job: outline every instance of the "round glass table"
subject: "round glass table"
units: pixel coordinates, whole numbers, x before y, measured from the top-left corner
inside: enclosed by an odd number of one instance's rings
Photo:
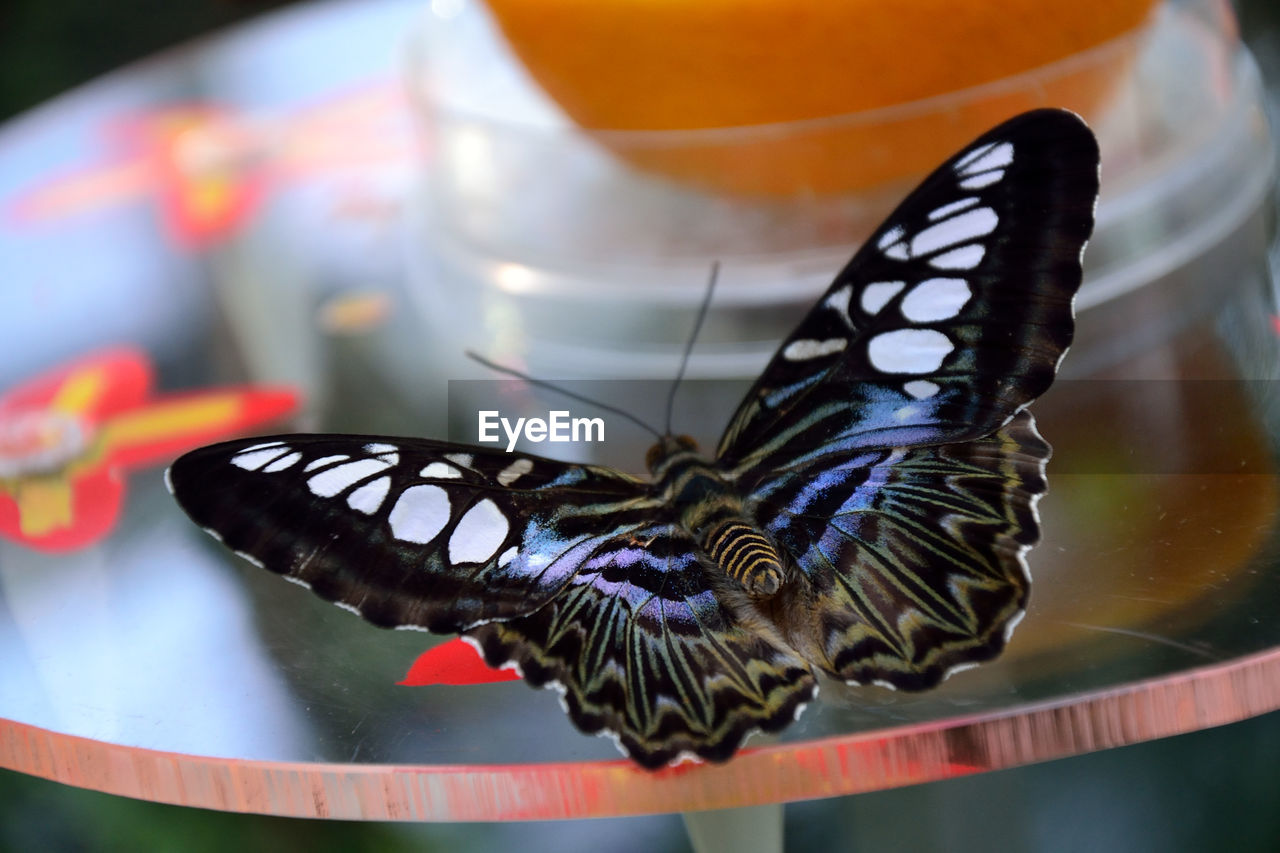
[[[1280,708],[1280,491],[1274,456],[1280,328],[1267,261],[1272,152],[1254,65],[1234,44],[1224,58],[1219,132],[1185,142],[1194,162],[1246,163],[1240,176],[1212,165],[1218,217],[1196,217],[1176,253],[1123,276],[1095,261],[1082,292],[1079,341],[1058,384],[1033,410],[1055,451],[1041,513],[1045,537],[1031,554],[1032,606],[1003,657],[921,694],[824,684],[821,699],[779,737],[753,740],[730,762],[640,771],[603,740],[574,732],[552,694],[505,682],[407,687],[398,684],[418,656],[444,638],[380,631],[225,553],[187,522],[163,488],[162,465],[187,446],[269,428],[438,436],[458,426],[443,410],[465,396],[430,364],[457,364],[458,339],[436,315],[414,210],[431,145],[415,130],[394,45],[424,11],[418,0],[332,3],[288,11],[106,78],[24,115],[0,130],[0,263],[9,282],[0,324],[0,767],[100,791],[178,805],[288,816],[397,821],[504,821],[736,809],[878,790],[1029,764],[1217,726]],[[1126,217],[1118,199],[1133,201],[1150,187],[1103,198],[1098,243],[1119,248],[1155,227]],[[772,825],[738,813],[731,828],[693,821],[695,844],[710,850],[736,833],[767,849]],[[1184,234],[1166,206],[1161,235]],[[1189,184],[1204,177],[1189,167],[1176,175]],[[625,447],[636,468],[644,447]]]

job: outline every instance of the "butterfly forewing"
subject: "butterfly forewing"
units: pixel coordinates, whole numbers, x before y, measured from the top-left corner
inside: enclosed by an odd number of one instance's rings
[[[838,449],[887,448],[969,440],[988,434],[1047,388],[1073,332],[1072,300],[1081,280],[1081,251],[1090,233],[1098,187],[1098,150],[1093,135],[1078,117],[1062,111],[1044,110],[1021,115],[978,139],[930,175],[870,238],[775,355],[733,418],[718,448],[721,463],[745,477]]]
[[[196,522],[244,557],[313,588],[319,595],[354,609],[375,624],[453,633],[480,622],[522,615],[540,607],[567,584],[593,543],[644,525],[654,505],[645,484],[617,471],[418,439],[325,435],[294,435],[219,444],[197,450],[179,459],[170,469],[169,484],[180,505]]]

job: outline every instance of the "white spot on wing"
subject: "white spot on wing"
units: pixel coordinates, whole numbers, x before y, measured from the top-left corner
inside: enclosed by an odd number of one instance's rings
[[[496,504],[491,499],[483,499],[470,508],[458,523],[448,541],[448,555],[450,563],[481,563],[491,559],[510,531],[508,521]]]
[[[286,469],[292,466],[302,459],[302,454],[298,452],[293,452],[271,463],[262,469],[264,473],[275,473]]]
[[[371,515],[379,509],[388,494],[391,482],[389,477],[384,476],[364,485],[354,491],[348,496],[347,503],[354,510]]]
[[[849,315],[849,305],[853,290],[852,285],[845,285],[828,296],[824,303],[828,307],[840,315],[844,319],[848,319]]]
[[[877,248],[884,250],[889,246],[902,238],[905,232],[902,226],[898,225],[888,230],[881,236],[877,242]]]
[[[460,470],[446,463],[436,461],[429,464],[418,473],[423,477],[441,479],[461,478],[462,474]]]
[[[922,323],[949,319],[955,317],[971,297],[972,293],[966,281],[958,278],[933,278],[921,282],[909,291],[902,301],[901,310],[904,317],[910,321]]]
[[[498,567],[504,567],[512,561],[518,555],[518,550],[514,545],[502,553],[499,557],[497,563]]]
[[[984,146],[989,149],[974,159],[971,155],[957,165],[960,175],[973,175],[995,169],[1003,168],[1012,163],[1014,150],[1012,144],[1007,141],[994,146]]]
[[[298,577],[287,575],[282,575],[283,579],[287,581],[309,590],[312,588],[310,583]]]
[[[868,342],[868,357],[874,367],[881,372],[919,374],[929,373],[937,370],[946,356],[955,348],[952,343],[943,333],[930,329],[901,329],[878,334]]]
[[[950,216],[970,207],[979,202],[978,196],[972,196],[961,199],[938,208],[932,211],[928,215],[929,221],[936,221]]]
[[[311,471],[337,462],[344,461],[350,458],[347,454],[337,454],[323,457],[313,460],[304,467],[304,471]]]
[[[419,544],[426,544],[432,541],[448,523],[451,509],[447,493],[443,488],[433,485],[421,485],[411,487],[402,492],[389,515],[389,521],[393,536],[399,540]]]
[[[869,284],[864,288],[860,298],[860,305],[863,311],[870,315],[875,315],[894,297],[905,287],[905,281],[893,281],[889,282],[876,282]]]
[[[364,450],[369,453],[376,455],[378,459],[392,466],[399,464],[400,460],[399,448],[391,444],[379,442],[365,444]]]
[[[928,399],[934,396],[939,392],[940,388],[936,383],[926,380],[914,380],[904,383],[903,390],[912,397],[918,400]]]
[[[803,339],[794,341],[783,350],[783,355],[787,360],[796,361],[806,360],[824,356],[843,351],[847,346],[847,340],[843,338],[832,338],[822,341]]]
[[[958,185],[964,189],[980,189],[998,182],[1004,177],[1005,171],[1002,169],[997,169],[970,177],[963,180]]]
[[[904,243],[899,242],[894,244],[884,251],[885,256],[892,259],[905,261],[910,260],[910,256]]]
[[[911,245],[912,255],[919,256],[929,254],[948,246],[970,241],[994,231],[999,221],[995,211],[989,207],[982,207],[958,215],[924,229],[913,238]]]
[[[231,460],[231,464],[247,471],[256,471],[287,452],[288,448],[280,444],[266,446],[255,446],[263,449],[250,448],[235,455]]]
[[[964,173],[969,165],[992,150],[997,143],[988,143],[969,152],[956,162],[954,168],[957,173]]]
[[[930,259],[928,264],[939,269],[973,269],[980,263],[985,254],[985,248],[980,244],[975,243],[954,249]]]
[[[503,486],[508,486],[525,474],[529,473],[533,468],[533,464],[531,460],[522,458],[514,461],[499,473],[496,478],[498,483]]]
[[[282,447],[285,443],[281,440],[277,440],[256,444],[250,447],[242,449],[241,453],[248,453],[272,447]]]
[[[444,458],[463,468],[471,468],[473,463],[473,457],[471,454],[457,453],[445,454]]]
[[[374,459],[361,459],[336,466],[312,476],[308,481],[308,486],[314,495],[321,497],[333,497],[361,480],[371,477],[392,467],[384,462]]]

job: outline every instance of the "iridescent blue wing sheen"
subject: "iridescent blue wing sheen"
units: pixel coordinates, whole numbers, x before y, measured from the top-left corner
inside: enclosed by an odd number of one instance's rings
[[[789,645],[816,666],[843,681],[912,689],[930,688],[952,671],[997,656],[1025,609],[1030,581],[1023,555],[1040,537],[1034,504],[1047,488],[1043,468],[1051,450],[1036,432],[1031,415],[1024,410],[989,436],[967,442],[838,453],[758,481],[747,511],[794,562],[795,572],[768,609]]]
[[[795,573],[766,611],[790,643],[814,664],[842,679],[908,688],[927,688],[953,668],[994,656],[1024,608],[1028,582],[1021,554],[1039,538],[1033,503],[1044,490],[1042,466],[1050,451],[1021,409],[1048,388],[1073,333],[1072,301],[1081,281],[1081,254],[1092,227],[1098,184],[1098,148],[1086,124],[1068,112],[1044,110],[1021,115],[985,134],[934,172],[905,200],[846,267],[769,364],[739,409],[722,439],[717,462],[746,498],[753,521],[789,556]]]
[[[723,573],[707,565],[697,542],[672,519],[656,521],[624,538],[616,538],[584,563],[565,590],[529,616],[485,625],[468,632],[492,666],[513,660],[526,680],[536,685],[560,685],[569,715],[583,731],[614,734],[620,747],[643,767],[658,768],[686,754],[717,761],[728,760],[751,730],[778,731],[790,723],[817,692],[811,667],[766,627],[744,625],[735,614],[749,611],[749,604]]]
[[[772,359],[735,414],[719,445],[718,460],[730,472],[789,466],[839,447],[850,451],[962,441],[986,436],[1048,387],[1073,333],[1072,301],[1081,281],[1081,251],[1090,233],[1098,187],[1098,149],[1092,133],[1077,116],[1057,109],[1025,113],[986,133],[931,174],[866,242]]]
[[[657,767],[685,752],[723,760],[755,728],[775,730],[786,724],[814,693],[814,677],[807,664],[773,638],[743,627],[729,608],[734,595],[719,573],[704,571],[698,547],[670,519],[671,509],[651,494],[651,485],[614,470],[420,439],[327,435],[290,435],[228,442],[195,450],[176,461],[166,476],[176,500],[194,521],[248,561],[277,572],[382,627],[421,628],[440,633],[470,632],[494,666],[514,661],[533,685],[556,684],[565,692],[571,718],[586,732],[610,731],[640,764]]]

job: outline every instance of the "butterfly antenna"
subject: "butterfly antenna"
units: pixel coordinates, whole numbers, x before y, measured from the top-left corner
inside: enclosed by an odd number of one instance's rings
[[[671,425],[674,401],[677,390],[684,376],[692,350],[709,309],[719,273],[720,264],[718,260],[712,263],[710,278],[691,333],[685,348],[676,377],[669,390],[666,407],[665,435],[672,435],[672,429]]]
[[[656,429],[625,410],[601,402],[560,387],[548,381],[535,378],[516,369],[498,364],[487,359],[472,351],[466,350],[465,355],[484,366],[499,373],[515,377],[535,386],[545,388],[561,395],[587,404],[604,411],[613,413],[630,421],[660,439],[664,437]]]

